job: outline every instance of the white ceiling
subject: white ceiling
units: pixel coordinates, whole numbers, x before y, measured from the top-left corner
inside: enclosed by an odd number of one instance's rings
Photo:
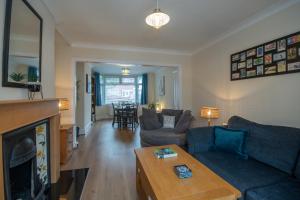
[[[146,16],[152,12],[156,4],[155,0],[43,0],[55,17],[57,29],[71,45],[78,46],[82,46],[105,47],[146,49],[185,53],[191,53],[233,32],[238,28],[244,26],[267,16],[293,3],[298,0],[159,0],[159,7],[172,18],[170,23],[158,30],[149,27],[144,21]]]
[[[92,66],[92,70],[101,74],[112,75],[121,75],[121,71],[124,66],[121,66],[117,64],[111,63],[91,63]],[[157,72],[160,68],[161,69],[166,67],[150,66],[137,65],[134,65],[130,66],[126,66],[126,68],[130,69],[130,74],[132,75],[136,75],[153,72]],[[174,68],[174,72],[176,70],[175,66]]]

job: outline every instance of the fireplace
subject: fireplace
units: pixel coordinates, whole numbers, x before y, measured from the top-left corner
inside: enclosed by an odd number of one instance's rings
[[[7,133],[3,135],[3,157],[4,175],[5,197],[6,200],[42,200],[47,199],[45,192],[50,186],[50,159],[49,154],[50,150],[49,133],[49,120],[43,120]]]

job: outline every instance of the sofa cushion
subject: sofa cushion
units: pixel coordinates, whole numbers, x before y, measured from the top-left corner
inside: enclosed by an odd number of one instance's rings
[[[175,116],[175,125],[176,125],[183,112],[183,110],[166,109],[162,109],[162,115]]]
[[[197,159],[217,174],[222,177],[231,184],[240,190],[243,195],[249,189],[253,188],[267,185],[272,184],[281,180],[289,176],[287,174],[267,165],[250,158],[247,160],[242,159],[234,154],[223,152],[213,152],[209,151],[207,152],[199,153],[194,155]]]
[[[193,117],[190,110],[186,110],[186,112],[185,110],[179,119],[175,127],[175,132],[178,133],[183,133],[187,131],[188,130],[193,119]]]
[[[294,172],[294,176],[298,179],[300,180],[300,151],[298,157]]]
[[[246,150],[248,155],[260,161],[270,165],[281,170],[290,174],[292,174],[295,166],[298,154],[300,147],[300,130],[292,128],[276,126],[262,125],[257,124],[253,126],[253,127],[249,136],[246,141]]]
[[[293,200],[300,199],[300,184],[299,180],[292,179],[288,179],[268,186],[258,188],[247,191],[246,196],[246,200]]]
[[[141,121],[143,129],[148,130],[153,130],[158,129],[162,127],[162,125],[159,121],[158,117],[155,110],[143,108],[142,110],[142,114]]]
[[[232,116],[228,121],[228,128],[233,129],[241,129],[245,130],[249,133],[250,132],[253,125],[257,123],[253,122],[250,121],[245,119],[238,116]]]
[[[176,134],[174,131],[174,129],[170,129],[160,128],[161,129],[153,130],[141,130],[140,134],[141,140],[149,145],[155,146],[172,144],[176,144],[180,146],[182,146],[186,144],[186,135],[184,134]]]
[[[290,174],[292,174],[296,163],[297,157],[300,147],[300,129],[279,126],[263,125],[252,122],[236,116],[235,116],[230,119],[228,124],[230,128],[240,128],[244,129],[249,130],[249,134],[247,137],[245,147],[246,152],[250,157],[279,169]]]
[[[163,128],[174,128],[175,126],[175,116],[171,116],[163,115]]]
[[[242,130],[238,130],[230,129],[222,127],[214,127],[214,142],[213,149],[215,150],[226,151],[232,153],[234,153],[240,156],[245,159],[247,159],[247,155],[244,152],[244,145],[247,132],[246,132]]]

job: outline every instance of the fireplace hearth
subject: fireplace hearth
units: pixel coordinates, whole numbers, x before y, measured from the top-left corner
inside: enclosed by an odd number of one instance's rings
[[[44,120],[25,127],[24,127],[3,135],[4,180],[5,194],[6,200],[43,200],[47,199],[45,192],[50,187],[50,172],[49,168],[50,164],[49,159],[49,124],[48,120]]]

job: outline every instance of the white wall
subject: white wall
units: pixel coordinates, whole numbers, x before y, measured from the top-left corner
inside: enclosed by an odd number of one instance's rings
[[[247,28],[225,39],[193,56],[192,60],[193,66],[193,109],[196,113],[202,105],[216,106],[222,109],[222,116],[219,123],[226,121],[231,115],[239,115],[248,119],[261,123],[273,124],[300,127],[300,92],[299,88],[300,84],[300,73],[274,76],[230,82],[230,56],[231,54],[292,33],[300,30],[300,3],[278,13],[266,18]]]
[[[73,92],[75,84],[75,61],[102,61],[120,62],[138,64],[145,64],[157,66],[180,66],[179,72],[181,84],[180,92],[181,108],[191,109],[192,97],[191,84],[192,80],[191,72],[190,57],[188,56],[157,53],[129,51],[107,50],[91,48],[70,47],[61,35],[57,32],[56,37],[56,52],[62,51],[63,52],[61,56],[57,55],[56,61],[57,77],[62,76],[56,80],[56,94],[64,95],[64,97],[70,99],[73,104],[73,108],[62,115],[62,121],[67,114],[70,119],[71,123],[75,121],[74,96]],[[64,75],[59,75],[62,71]]]
[[[41,0],[29,0],[30,3],[40,15],[43,19],[43,33],[42,64],[42,81],[44,96],[46,98],[51,98],[55,97],[55,83],[54,85],[55,80],[54,53],[55,25],[53,17],[47,8]],[[23,89],[4,87],[0,86],[0,99],[23,99],[27,98],[27,90]],[[0,62],[2,66],[3,37],[4,31],[5,9],[5,0],[0,0],[0,43],[0,51],[1,53],[0,58]],[[0,82],[2,82],[2,67],[0,73]]]
[[[85,134],[88,132],[91,125],[91,93],[87,93],[86,90],[86,74],[88,75],[88,79],[90,83],[91,81],[91,69],[92,67],[88,64],[83,63],[79,62],[81,63],[76,63],[76,80],[79,81],[78,96],[76,104],[76,125],[81,128],[80,129],[80,134]]]
[[[155,79],[156,77],[156,86],[155,90],[156,96],[156,102],[157,102],[164,108],[170,109],[175,108],[174,101],[174,88],[175,90],[174,79],[178,78],[176,77],[174,77],[178,74],[173,72],[177,71],[177,69],[173,67],[164,67],[156,72]],[[165,95],[161,96],[160,95],[160,89],[159,91],[160,85],[160,81],[162,77],[165,77]]]

